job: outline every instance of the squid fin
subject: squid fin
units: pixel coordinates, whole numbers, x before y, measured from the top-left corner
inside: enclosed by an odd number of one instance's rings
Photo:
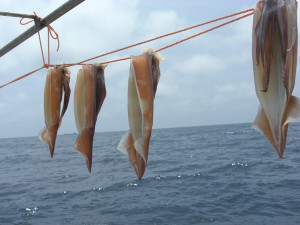
[[[81,130],[83,131],[79,134],[75,143],[75,148],[83,155],[86,160],[88,170],[91,174],[92,162],[92,152],[93,142],[94,132],[94,128],[85,128],[87,129]]]
[[[257,115],[254,122],[253,121],[252,127],[264,135],[268,140],[274,148],[275,150],[276,148],[276,144],[275,144],[271,129],[269,122],[265,113],[262,107],[260,106],[258,110]]]
[[[139,180],[141,180],[145,172],[146,168],[146,163],[144,159],[136,150],[134,146],[133,139],[133,138],[130,132],[128,130],[122,137],[117,148],[118,150],[126,155],[128,155],[130,162],[135,171],[136,174]]]
[[[56,138],[57,134],[58,126],[54,125],[55,126],[51,126],[48,130],[46,127],[41,130],[39,134],[39,139],[45,143],[48,144],[51,158],[53,158],[55,146]]]
[[[280,142],[276,144],[276,142],[273,136],[271,128],[266,115],[262,107],[260,106],[255,120],[252,127],[262,133],[269,141],[274,148],[280,158],[282,158],[284,153],[286,141],[287,132],[289,123],[298,122],[300,121],[300,99],[292,95],[287,105],[283,119],[281,129],[281,133]]]
[[[38,136],[41,141],[47,144],[48,144],[48,141],[45,137],[45,133],[46,135],[47,128],[45,128],[47,127],[43,128],[40,132]]]

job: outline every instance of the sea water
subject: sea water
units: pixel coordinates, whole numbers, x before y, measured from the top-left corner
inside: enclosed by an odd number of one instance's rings
[[[280,160],[272,147],[262,135],[251,128],[251,124],[238,124],[236,125],[224,125],[153,130],[150,146],[148,165],[142,181],[138,181],[126,155],[117,151],[117,145],[124,132],[96,133],[94,143],[92,173],[89,174],[83,157],[75,151],[73,146],[76,139],[76,134],[58,136],[53,160],[50,156],[48,147],[36,137],[5,139],[0,139],[0,224],[109,224],[218,224],[300,224],[300,124],[290,126],[284,158]]]

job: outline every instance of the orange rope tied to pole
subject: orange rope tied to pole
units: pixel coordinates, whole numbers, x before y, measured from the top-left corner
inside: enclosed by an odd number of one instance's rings
[[[47,26],[46,24],[48,31],[48,44],[49,42],[49,36],[50,38],[51,35],[52,39],[57,40],[57,52],[59,49],[60,45],[59,36],[58,34],[50,24],[48,24]],[[34,14],[39,21],[41,22],[43,18],[39,17],[34,11]],[[50,36],[49,35],[50,33]],[[49,47],[49,44],[48,45]],[[49,52],[49,49],[48,50]]]
[[[50,24],[48,24],[47,26],[46,24],[48,31],[48,63],[46,64],[41,38],[40,33],[40,31],[38,31],[38,35],[41,52],[42,56],[43,66],[44,68],[48,68],[50,64],[50,37],[55,40],[57,40],[57,52],[59,49],[60,45],[59,36],[58,34]],[[38,22],[41,23],[42,19],[43,18],[39,17],[34,11],[34,14],[36,18],[28,21],[27,22],[23,22],[24,17],[20,19],[20,24],[22,25],[26,25],[34,21],[36,24],[38,20]]]
[[[147,40],[123,47],[116,50],[105,53],[85,60],[75,63],[63,64],[67,67],[78,65],[85,65],[89,61],[118,52],[140,45],[160,39],[166,37],[183,32],[189,30],[202,26],[222,20],[227,19],[234,16],[241,15],[240,17],[233,19],[215,26],[178,41],[168,45],[156,50],[155,52],[159,52],[164,50],[196,37],[229,24],[240,20],[249,16],[253,15],[253,9],[248,9],[242,11],[218,18],[186,28],[169,33]],[[43,66],[39,68],[17,78],[1,86],[0,85],[0,89],[8,85],[24,78],[44,68],[53,67],[55,65],[50,64],[50,35],[53,39],[57,40],[58,44],[57,51],[59,50],[59,38],[58,33],[54,30],[52,26],[47,25],[48,31],[48,62],[46,65],[45,61],[42,44],[40,34],[38,31],[39,40],[42,56]],[[108,64],[112,63],[127,60],[131,57],[125,57],[100,63],[103,64]],[[22,22],[23,18],[20,20],[20,24],[25,25],[35,20],[33,20],[24,23]],[[34,13],[37,19],[40,21],[43,20]]]
[[[58,42],[57,51],[59,50],[60,45],[59,38],[58,34],[51,25],[47,25],[48,33],[48,64],[46,64],[44,54],[41,38],[40,33],[40,31],[37,32],[38,34],[39,41],[41,53],[42,55],[43,66],[27,73],[5,84],[0,86],[0,88],[2,88],[8,85],[18,81],[29,76],[30,75],[39,71],[44,68],[48,68],[52,66],[54,66],[50,64],[50,37]],[[26,25],[34,21],[35,22],[36,22],[35,19],[30,20],[26,22],[23,22],[23,19],[25,18],[21,18],[19,22],[22,25]],[[37,20],[40,22],[42,21],[42,18],[40,17],[34,12],[34,14]]]
[[[59,36],[58,34],[53,27],[49,24],[47,26],[46,24],[48,31],[48,37],[50,33],[50,37],[51,35],[52,39],[57,40],[58,44],[57,42],[57,51],[59,50],[60,44]],[[19,22],[22,25],[26,25],[36,20],[33,19],[26,22],[23,22],[23,19],[25,18],[21,18]],[[44,19],[43,18],[38,16],[34,11],[33,13],[38,21],[40,22]]]

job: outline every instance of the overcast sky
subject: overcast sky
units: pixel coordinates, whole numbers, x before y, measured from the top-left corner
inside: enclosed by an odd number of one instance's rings
[[[259,104],[255,92],[252,67],[251,48],[252,16],[161,52],[165,59],[161,64],[161,77],[158,87],[155,101],[154,128],[177,127],[250,122],[254,120]],[[59,35],[61,45],[58,54],[56,50],[56,42],[51,40],[51,63],[58,64],[78,61],[140,41],[159,35],[252,7],[256,4],[256,0],[240,1],[230,0],[122,0],[87,0],[56,21],[52,25]],[[44,126],[43,98],[46,69],[0,90],[0,138],[9,137],[36,136]],[[129,60],[111,64],[105,69],[107,96],[98,117],[96,132],[128,130],[127,110],[127,84],[129,72]],[[0,59],[0,83],[2,84],[42,65],[37,34]],[[0,11],[6,11],[30,14],[34,11],[43,18],[66,1],[28,0],[20,5],[20,0],[0,0]],[[19,25],[19,18],[0,17],[0,47],[2,47],[14,38],[29,28],[32,24],[25,26]],[[138,54],[147,47],[157,49],[182,38],[200,31],[202,27],[192,31],[130,49],[92,62],[98,62]],[[72,92],[69,106],[58,134],[77,132],[75,124],[73,106],[74,97]],[[70,67],[71,75],[71,88],[73,92],[79,66]],[[297,80],[294,95],[299,96],[299,80]],[[46,28],[42,31],[44,44],[46,45]]]

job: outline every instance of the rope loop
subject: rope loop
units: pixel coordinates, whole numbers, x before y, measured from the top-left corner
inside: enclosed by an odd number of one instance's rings
[[[22,22],[24,21],[22,20],[26,18],[21,18],[19,22],[21,25],[26,25],[34,21],[34,19],[32,19],[26,22]]]
[[[57,51],[59,51],[60,43],[59,36],[58,34],[51,25],[47,25],[48,31],[50,35],[52,38],[52,39],[57,40]]]
[[[51,39],[57,40],[57,52],[59,49],[60,45],[59,36],[58,34],[53,27],[49,24],[47,25],[46,26],[48,30],[48,37],[50,33],[50,36],[53,38]],[[34,14],[36,17],[40,22],[41,24],[43,19],[44,18],[39,17],[34,11]],[[31,23],[33,21],[32,19]],[[49,38],[48,41],[49,43]]]
[[[44,25],[47,27],[48,31],[48,32],[53,40],[57,40],[57,51],[59,51],[60,45],[59,35],[58,34],[53,27],[49,24],[48,25]],[[21,18],[19,22],[22,25],[26,25],[35,21],[35,19],[27,20],[29,21],[24,22],[22,21],[26,18]],[[33,13],[35,16],[37,20],[40,24],[44,24],[42,22],[43,18],[39,16],[34,12]]]

